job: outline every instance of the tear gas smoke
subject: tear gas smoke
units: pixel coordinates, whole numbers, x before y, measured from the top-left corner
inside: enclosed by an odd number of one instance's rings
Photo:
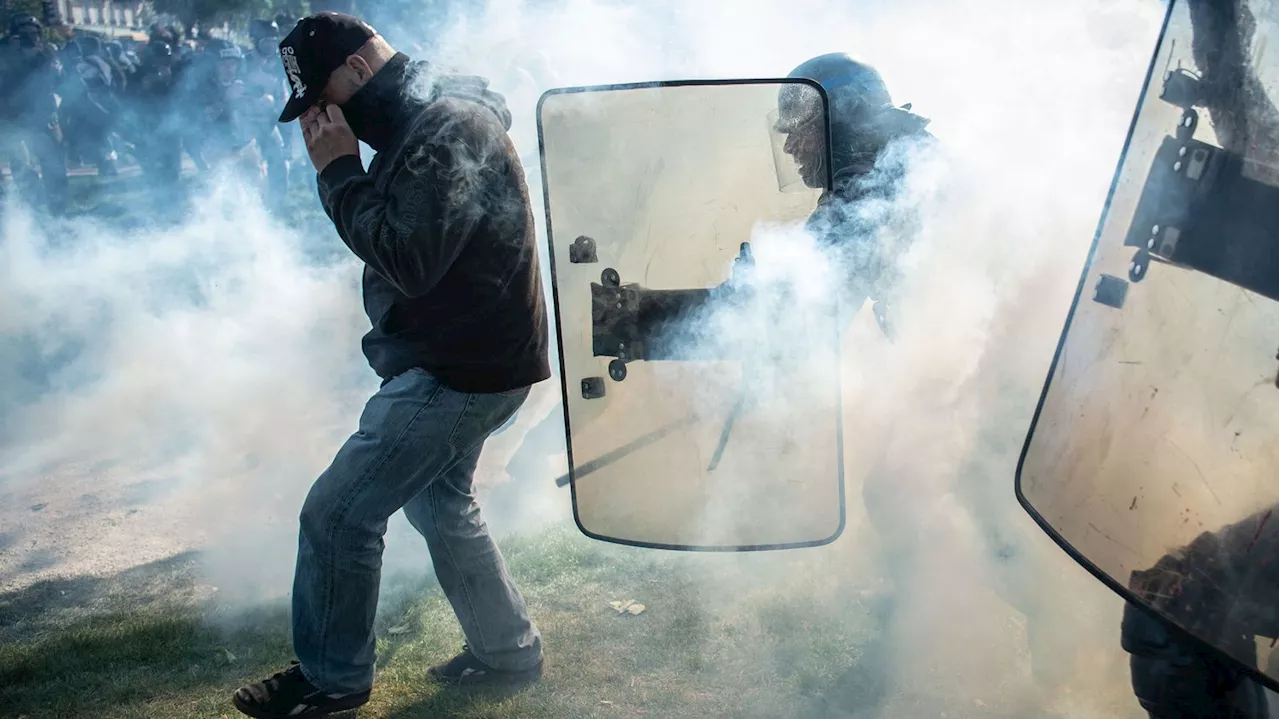
[[[1146,0],[1067,3],[1012,0],[948,3],[902,0],[840,6],[827,2],[722,3],[492,0],[428,40],[414,35],[416,17],[378,25],[401,49],[420,41],[429,60],[488,78],[507,99],[534,200],[541,197],[534,106],[542,91],[557,86],[685,78],[781,76],[805,58],[837,50],[877,65],[896,101],[931,119],[943,156],[909,176],[903,201],[925,209],[917,242],[900,260],[906,278],[903,335],[887,344],[864,309],[843,338],[848,527],[842,539],[823,549],[776,554],[688,557],[720,591],[839,575],[847,586],[888,574],[902,587],[886,666],[908,684],[921,673],[996,692],[1020,671],[1001,635],[1011,603],[1050,664],[1108,686],[1075,702],[1070,716],[1093,716],[1097,697],[1124,695],[1127,677],[1118,648],[1119,604],[1032,528],[1012,499],[1015,460],[1102,205],[1162,17],[1162,3]],[[368,324],[359,307],[359,263],[327,249],[341,243],[332,231],[300,231],[272,219],[239,183],[217,182],[180,226],[123,230],[86,220],[43,224],[20,212],[7,212],[0,244],[0,407],[5,408],[0,431],[0,522],[20,540],[0,549],[0,587],[18,587],[52,574],[106,573],[193,547],[208,550],[210,581],[225,590],[268,596],[287,592],[295,549],[296,517],[307,489],[348,433],[377,381],[365,367],[358,340]],[[568,495],[551,481],[565,470],[557,379],[539,386],[512,427],[491,440],[481,464],[482,482],[510,473],[495,495],[490,523],[499,534],[568,520]],[[890,489],[915,500],[899,527],[915,549],[904,567],[880,567],[876,547],[890,544],[863,512],[862,482],[873,471],[891,474]],[[422,543],[398,516],[387,539],[387,570],[429,567]]]

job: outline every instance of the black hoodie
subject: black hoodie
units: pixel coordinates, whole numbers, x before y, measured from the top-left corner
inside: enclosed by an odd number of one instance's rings
[[[366,265],[363,282],[365,308],[373,326],[362,342],[370,366],[385,380],[415,367],[426,370],[456,391],[487,393],[518,389],[549,378],[547,319],[537,257],[532,212],[522,165],[507,132],[511,119],[501,96],[487,89],[487,81],[476,77],[432,76],[430,67],[397,53],[343,108],[354,131],[377,152],[366,173],[358,156],[348,156],[332,161],[319,176],[319,192],[323,205],[345,243]]]

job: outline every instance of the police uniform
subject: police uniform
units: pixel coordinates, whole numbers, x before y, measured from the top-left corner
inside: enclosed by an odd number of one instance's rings
[[[175,73],[172,47],[167,42],[157,39],[148,45],[138,70],[129,87],[129,92],[135,125],[135,154],[145,174],[154,178],[161,187],[170,186],[181,178],[181,129],[175,114],[174,100],[177,78]]]
[[[16,18],[11,24],[11,32],[0,49],[0,71],[8,80],[0,94],[0,126],[4,127],[3,150],[8,154],[15,183],[25,185],[34,191],[37,185],[42,186],[44,203],[51,212],[58,213],[65,211],[68,194],[68,185],[65,161],[62,150],[62,134],[55,95],[61,68],[55,53],[38,40],[40,25],[33,17]],[[39,183],[35,177],[36,172],[27,160],[24,145],[39,167]],[[33,28],[36,36],[34,41],[29,37]]]
[[[254,26],[253,38],[255,46],[245,76],[244,116],[251,129],[266,168],[268,203],[279,208],[287,195],[289,176],[289,166],[284,136],[277,121],[288,93],[286,84],[279,71],[276,30],[276,24],[266,21],[257,21]]]

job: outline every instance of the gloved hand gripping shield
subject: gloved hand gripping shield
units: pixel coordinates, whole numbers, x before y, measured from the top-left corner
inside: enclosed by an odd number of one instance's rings
[[[1252,17],[1251,2],[1173,2],[1108,203],[1019,464],[1017,496],[1036,521],[1082,564],[1124,597],[1152,611],[1271,688],[1276,688],[1277,584],[1277,325],[1277,75],[1275,18]]]
[[[821,163],[817,181],[800,192],[780,193],[771,136],[780,94],[793,89],[814,102],[814,151],[826,153],[825,98],[817,85],[804,80],[653,83],[550,91],[539,102],[538,118],[570,471],[559,483],[570,485],[578,527],[591,537],[632,545],[693,550],[753,550],[818,545],[838,537],[844,523],[836,296],[820,279],[826,270],[802,226],[830,179]]]

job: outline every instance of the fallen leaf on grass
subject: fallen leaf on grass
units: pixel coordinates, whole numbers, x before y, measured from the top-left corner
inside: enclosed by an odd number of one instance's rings
[[[641,613],[646,609],[645,605],[638,603],[633,600],[619,600],[610,602],[610,606],[619,614],[628,613],[632,615],[637,615]]]
[[[407,623],[400,625],[391,627],[386,631],[391,635],[399,635],[407,633],[412,629],[411,624]]]

